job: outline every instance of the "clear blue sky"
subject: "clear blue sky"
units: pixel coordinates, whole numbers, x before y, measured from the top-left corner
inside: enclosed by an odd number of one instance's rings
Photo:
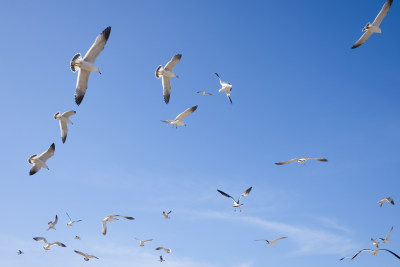
[[[2,129],[0,133],[2,170],[0,248],[0,264],[7,267],[92,266],[159,266],[157,246],[171,247],[175,255],[164,255],[164,266],[206,267],[289,266],[303,267],[362,266],[394,266],[398,260],[386,253],[376,256],[365,254],[352,261],[340,262],[339,257],[352,255],[357,249],[372,248],[370,238],[384,237],[393,225],[392,242],[383,247],[400,253],[400,230],[398,205],[379,208],[377,200],[390,195],[399,203],[400,91],[399,42],[400,7],[396,0],[381,27],[384,34],[372,36],[368,42],[355,50],[351,49],[367,22],[374,20],[385,1],[306,1],[288,0],[284,1],[103,1],[7,1],[0,10],[2,33],[0,45],[1,99]],[[92,73],[85,98],[79,107],[73,102],[77,74],[70,72],[69,63],[75,52],[86,53],[98,34],[108,26],[112,26],[110,40],[96,62],[103,74]],[[181,77],[172,81],[172,93],[169,105],[163,102],[161,81],[154,77],[154,70],[177,53],[184,55],[174,71]],[[31,154],[43,152],[53,141],[56,145],[55,156],[48,161],[49,171],[44,169],[30,178],[27,159]],[[58,122],[53,119],[54,112],[77,110],[65,144],[61,143]],[[173,118],[185,109],[198,104],[198,110],[186,119],[187,126],[175,130],[159,121]],[[216,188],[237,196],[251,185],[254,189],[244,200],[243,213],[233,212],[232,202],[218,193]],[[277,166],[272,163],[302,156],[329,158],[329,163],[309,162],[304,167],[296,164]],[[110,223],[107,236],[101,236],[101,220],[111,214],[134,216],[136,221],[122,220]],[[31,239],[36,236],[45,236],[50,241],[61,241],[68,246],[45,252],[42,244]],[[217,94],[220,86],[214,72],[233,84],[231,105],[224,94]],[[273,239],[280,236],[290,237],[270,247],[254,239]],[[93,254],[101,258],[84,262],[74,249]],[[47,223],[56,215],[60,216],[56,231],[46,231]],[[66,213],[84,221],[68,229]],[[139,247],[135,237],[155,239],[143,248]],[[173,210],[170,220],[162,220],[162,210]],[[203,97],[195,92],[203,89],[213,92],[212,96]],[[75,235],[81,236],[81,241],[73,240]],[[17,257],[17,249],[26,253]]]

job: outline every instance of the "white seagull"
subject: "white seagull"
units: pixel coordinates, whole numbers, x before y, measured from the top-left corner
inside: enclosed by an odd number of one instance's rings
[[[395,205],[395,204],[392,198],[391,197],[387,197],[387,198],[382,199],[379,201],[377,202],[381,205],[379,206],[382,207],[383,203],[387,202],[393,204],[391,205]]]
[[[158,247],[157,246],[156,250],[163,250],[167,253],[168,253],[172,254],[172,250],[170,248]]]
[[[163,213],[163,218],[166,219],[170,219],[169,214],[173,211],[169,211],[167,214],[164,210]]]
[[[400,256],[393,252],[387,249],[378,249],[374,250],[370,249],[363,249],[359,251],[353,256],[351,257],[344,257],[339,260],[343,260],[347,258],[351,260],[353,260],[355,258],[361,253],[365,251],[369,251],[374,255],[378,255],[378,252],[384,250],[382,251],[386,251],[390,253],[397,258],[400,259]]]
[[[308,160],[314,160],[323,162],[327,162],[328,160],[324,158],[297,158],[293,159],[286,161],[275,163],[277,165],[281,165],[291,163],[296,161],[301,164],[305,163]]]
[[[67,224],[67,226],[73,226],[71,225],[76,222],[80,222],[83,220],[79,220],[73,221],[72,220],[68,213],[66,213],[66,214],[70,220]]]
[[[154,239],[145,240],[141,240],[138,238],[134,238],[140,242],[140,246],[143,247],[146,242],[149,242],[153,240]]]
[[[232,199],[234,203],[233,207],[235,208],[234,211],[236,211],[236,208],[239,208],[241,213],[242,211],[240,207],[245,204],[243,204],[239,203],[239,202],[242,196],[243,197],[244,197],[248,195],[252,189],[252,187],[249,188],[244,192],[240,195],[237,201],[232,197],[224,192],[218,189],[216,190],[220,193],[224,196],[225,196]]]
[[[257,241],[265,241],[266,243],[267,244],[271,246],[273,246],[276,241],[287,238],[288,237],[279,237],[281,238],[277,238],[271,241],[265,240],[254,240]]]
[[[178,126],[186,126],[186,125],[183,121],[185,117],[186,117],[192,113],[196,110],[198,106],[196,106],[198,105],[194,106],[185,110],[185,111],[181,113],[173,120],[162,120],[162,122],[169,123],[172,125],[172,129],[175,126],[177,130]]]
[[[68,129],[67,125],[68,123],[73,124],[69,119],[69,117],[77,113],[75,112],[77,111],[70,110],[72,111],[67,111],[62,114],[59,112],[58,112],[54,115],[54,119],[57,120],[59,120],[59,123],[61,131],[62,142],[65,143],[67,137]]]
[[[165,103],[168,104],[169,102],[171,91],[170,77],[175,77],[179,78],[179,76],[172,72],[173,69],[180,60],[182,56],[181,54],[177,54],[166,64],[164,68],[163,69],[161,65],[156,69],[155,74],[156,78],[160,78],[160,76],[162,76],[163,94]]]
[[[48,228],[47,230],[53,229],[56,230],[55,225],[56,225],[58,221],[58,217],[56,214],[55,219],[54,221],[49,221],[48,224]]]
[[[197,93],[201,93],[203,96],[208,95],[213,95],[211,93],[204,91],[197,91]]]
[[[49,244],[46,239],[47,238],[41,237],[34,237],[33,239],[36,241],[43,241],[45,244],[45,246],[43,247],[46,251],[51,249],[51,246],[56,245],[63,247],[67,247],[62,243],[57,241]]]
[[[48,149],[48,150],[44,152],[40,155],[35,154],[28,158],[28,162],[34,166],[30,169],[30,173],[28,174],[32,175],[38,172],[41,168],[45,168],[49,170],[48,166],[46,165],[46,161],[51,157],[54,155],[55,149],[55,145],[53,142],[52,144]]]
[[[76,54],[72,59],[70,63],[71,69],[74,72],[76,72],[78,67],[79,69],[75,93],[75,101],[77,105],[80,105],[83,99],[87,89],[89,76],[92,71],[95,71],[101,74],[101,73],[98,67],[94,65],[96,59],[101,52],[104,48],[110,35],[111,27],[108,27],[102,31],[84,57],[82,58],[80,53]]]
[[[390,242],[389,237],[390,236],[393,229],[393,226],[387,235],[386,238],[378,238],[383,241],[381,242],[383,243],[389,243]]]
[[[98,257],[91,255],[75,250],[74,251],[74,252],[83,256],[84,256],[84,259],[85,261],[89,261],[90,258],[93,258],[98,259]]]
[[[371,239],[371,240],[374,246],[377,246],[375,247],[379,248],[379,242],[375,240],[372,238]]]
[[[225,92],[228,98],[232,105],[232,101],[230,97],[230,96],[232,89],[232,84],[230,83],[223,82],[218,74],[219,73],[215,73],[216,75],[219,79],[220,83],[222,87],[218,92]]]
[[[117,215],[110,215],[104,218],[102,223],[103,227],[102,234],[105,235],[106,235],[107,231],[107,227],[106,224],[107,222],[111,222],[115,220],[119,220],[120,219],[114,217],[122,217],[129,220],[134,220],[134,218],[133,217]]]
[[[382,32],[379,26],[387,14],[393,2],[393,0],[387,0],[380,12],[375,19],[371,25],[371,23],[367,23],[367,24],[363,29],[364,34],[361,37],[352,47],[352,49],[356,48],[360,46],[369,39],[370,36],[374,33],[382,33]]]

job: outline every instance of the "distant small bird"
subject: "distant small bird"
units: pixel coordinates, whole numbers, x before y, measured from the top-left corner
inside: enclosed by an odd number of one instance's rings
[[[18,250],[17,253],[19,255],[23,254],[25,253],[20,250]]]
[[[386,243],[385,244],[390,242],[389,237],[390,236],[393,229],[393,226],[387,235],[386,238],[378,238],[383,241],[382,242],[382,243]]]
[[[170,248],[158,247],[157,246],[156,250],[163,250],[167,253],[168,253],[172,254],[172,250]]]
[[[281,238],[277,238],[271,241],[265,240],[254,240],[257,241],[265,241],[266,243],[267,244],[271,246],[273,246],[276,241],[287,238],[288,237],[279,237]]]
[[[70,221],[67,223],[67,226],[73,226],[71,225],[76,222],[80,222],[83,220],[79,220],[73,221],[72,220],[68,213],[66,213]]]
[[[353,45],[352,49],[356,48],[360,46],[369,39],[370,36],[374,33],[382,33],[382,32],[379,26],[387,14],[393,2],[393,0],[387,0],[380,12],[377,16],[372,24],[371,23],[367,23],[367,25],[362,30],[364,33],[358,41]]]
[[[41,237],[34,237],[33,239],[36,241],[43,241],[45,244],[45,246],[43,247],[46,251],[51,249],[51,246],[56,245],[63,247],[67,247],[62,243],[57,241],[58,242],[54,242],[49,244],[46,239],[47,238]]]
[[[212,95],[212,94],[205,91],[197,91],[197,93],[201,93],[203,96],[208,95]]]
[[[328,160],[324,158],[297,158],[293,159],[286,161],[275,163],[277,165],[281,165],[291,163],[296,161],[301,164],[305,163],[308,160],[314,160],[323,162],[327,162]]]
[[[380,205],[381,208],[383,204],[383,203],[387,202],[393,205],[395,205],[395,204],[392,198],[391,197],[387,197],[387,198],[382,199],[378,202]]]
[[[371,240],[374,246],[377,246],[375,247],[379,248],[379,242],[375,240],[372,238],[371,239]]]
[[[163,218],[166,219],[170,219],[169,214],[173,211],[169,211],[167,214],[164,210],[163,213]]]
[[[161,262],[165,261],[162,256],[163,255],[160,255],[159,260]]]
[[[222,87],[218,92],[225,92],[227,96],[227,97],[231,103],[232,105],[232,101],[230,97],[230,96],[232,89],[232,84],[230,83],[223,82],[218,74],[219,73],[215,73],[219,80]]]
[[[103,225],[103,229],[102,234],[105,235],[106,235],[107,231],[107,228],[106,223],[109,222],[116,220],[120,220],[119,219],[114,217],[122,217],[129,220],[134,220],[134,218],[133,217],[117,215],[110,215],[104,218],[102,223]]]
[[[73,124],[69,119],[69,117],[77,113],[75,112],[77,111],[67,111],[62,114],[59,112],[58,112],[54,115],[54,119],[57,120],[59,120],[59,123],[61,131],[62,142],[65,143],[67,137],[68,129],[67,125],[68,123]]]
[[[140,242],[140,246],[143,247],[146,242],[149,242],[153,240],[154,239],[145,240],[143,241],[137,238],[134,238]]]
[[[378,252],[381,251],[386,251],[390,253],[397,258],[400,259],[400,256],[393,252],[387,249],[378,249],[374,250],[370,249],[363,249],[359,251],[353,256],[351,257],[344,257],[339,260],[342,260],[347,259],[347,258],[351,260],[353,260],[355,258],[361,253],[365,251],[369,251],[374,255],[378,255]]]
[[[98,257],[91,255],[75,250],[74,251],[74,252],[83,256],[84,256],[84,259],[85,261],[89,261],[90,258],[93,258],[98,259]]]
[[[74,239],[79,240],[81,240],[81,237],[77,236],[75,236]]]
[[[240,195],[237,201],[232,197],[224,192],[218,189],[217,190],[218,192],[224,196],[225,196],[232,199],[234,203],[233,207],[235,208],[234,211],[236,211],[236,208],[239,208],[241,213],[242,211],[240,207],[245,204],[240,204],[239,202],[242,196],[243,197],[244,197],[248,195],[252,189],[252,187],[249,188],[244,192]]]
[[[32,175],[38,172],[41,168],[45,168],[49,170],[48,166],[46,165],[46,161],[51,157],[54,155],[55,149],[55,145],[53,142],[52,144],[48,149],[48,150],[44,152],[40,155],[35,154],[30,157],[29,156],[28,162],[34,166],[30,169],[30,171],[29,175]]]
[[[75,101],[77,105],[80,105],[85,95],[88,85],[88,80],[91,72],[95,71],[101,74],[101,73],[98,67],[94,65],[95,62],[98,56],[103,50],[107,42],[111,32],[111,27],[108,27],[100,33],[91,47],[87,52],[85,56],[82,58],[80,53],[76,54],[72,59],[70,63],[71,70],[75,73],[79,67],[79,70],[75,93]]]
[[[53,229],[56,230],[55,225],[56,225],[58,221],[58,217],[56,214],[55,219],[54,221],[49,221],[48,224],[48,228],[47,230]]]
[[[169,123],[172,125],[172,129],[175,126],[177,130],[178,126],[186,126],[186,125],[183,121],[185,117],[186,117],[192,113],[196,110],[198,106],[196,106],[198,105],[194,106],[185,110],[185,111],[181,113],[173,120],[162,120],[162,122]]]
[[[181,54],[177,54],[166,64],[164,68],[160,65],[156,70],[155,74],[156,78],[160,78],[162,75],[163,94],[165,103],[168,104],[169,102],[171,91],[170,77],[175,77],[179,78],[179,76],[172,72],[173,69],[180,60],[182,56]]]

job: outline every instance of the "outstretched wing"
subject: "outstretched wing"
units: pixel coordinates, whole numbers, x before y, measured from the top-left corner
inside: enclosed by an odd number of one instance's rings
[[[324,158],[305,158],[309,160],[314,160],[323,162],[327,162],[328,160]]]
[[[34,237],[33,239],[36,241],[42,241],[47,244],[48,243],[46,239],[47,238],[41,237]]]
[[[164,250],[164,247],[158,247],[154,250]]]
[[[277,238],[269,242],[273,243],[279,240],[287,238],[288,237],[279,237],[281,238]]]
[[[154,239],[151,239],[143,241],[143,243],[149,242],[153,240]]]
[[[87,257],[87,254],[84,253],[76,250],[74,250],[74,252],[81,255],[85,257]]]
[[[116,216],[122,217],[129,220],[134,220],[134,218],[129,216],[125,216],[117,215]]]
[[[365,31],[363,35],[360,38],[352,47],[352,49],[356,48],[362,45],[363,43],[367,41],[372,34],[374,32],[369,31]]]
[[[400,259],[400,256],[393,252],[387,249],[380,249],[378,250],[383,250],[388,252],[395,256],[396,258]]]
[[[232,197],[226,193],[218,189],[217,190],[218,192],[224,196],[225,196],[232,199],[232,200],[236,202],[236,200]]]
[[[68,213],[66,211],[66,214],[68,217],[71,222],[72,220]]]
[[[70,110],[72,111],[67,111],[62,114],[63,117],[69,118],[71,116],[76,114],[76,111]]]
[[[249,188],[244,192],[240,195],[237,202],[239,202],[242,196],[243,197],[244,197],[248,195],[252,189],[252,187]]]
[[[106,221],[103,221],[102,224],[103,227],[102,232],[103,235],[106,235],[107,231]]]
[[[89,62],[94,63],[96,59],[102,50],[103,50],[110,35],[111,29],[111,27],[106,27],[108,28],[104,29],[96,39],[94,43],[88,51],[84,57],[84,60]]]
[[[371,251],[371,249],[363,249],[359,251],[350,259],[352,260],[358,256],[358,255],[364,251]]]
[[[192,113],[196,110],[198,106],[197,105],[190,108],[187,109],[176,117],[175,120],[178,120],[183,121],[183,119]]]
[[[39,157],[42,161],[46,162],[49,158],[53,156],[55,151],[55,145],[53,142],[52,144],[48,149],[48,150],[42,153]]]
[[[62,243],[57,241],[55,242],[54,242],[48,245],[50,246],[50,247],[54,245],[57,245],[62,247],[66,247],[67,246]]]
[[[386,16],[393,2],[393,0],[387,0],[386,2],[379,13],[375,19],[373,23],[373,25],[378,26],[380,25],[382,21]]]
[[[168,104],[169,102],[171,91],[171,87],[170,78],[164,75],[162,76],[163,94],[165,103]]]
[[[387,235],[386,238],[386,240],[388,240],[390,236],[393,229],[393,226]]]
[[[58,216],[56,214],[55,219],[53,223],[53,224],[57,224],[58,220]]]
[[[296,159],[293,159],[286,161],[275,163],[277,165],[281,165],[291,163],[295,161],[299,160],[299,158],[294,158]]]
[[[78,74],[76,87],[75,94],[75,101],[77,105],[80,105],[83,99],[85,94],[88,87],[88,80],[90,75],[90,71],[79,69],[79,73]]]
[[[182,56],[181,54],[179,54],[175,55],[165,66],[164,69],[167,70],[172,71],[173,69],[180,60]]]

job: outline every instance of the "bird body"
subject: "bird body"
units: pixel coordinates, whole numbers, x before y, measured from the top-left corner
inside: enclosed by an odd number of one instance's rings
[[[51,246],[56,245],[63,247],[67,247],[62,243],[57,241],[52,243],[48,243],[46,239],[47,238],[41,237],[34,237],[33,239],[36,241],[43,241],[45,244],[45,246],[43,247],[46,251],[51,249]]]
[[[173,211],[169,211],[167,214],[164,210],[163,213],[163,218],[166,219],[170,219],[169,214]]]
[[[32,164],[34,166],[30,169],[30,173],[28,174],[32,175],[38,172],[41,168],[45,168],[49,170],[48,166],[46,165],[46,161],[51,157],[54,155],[55,149],[55,144],[53,143],[48,149],[48,150],[44,152],[40,155],[35,154],[28,158],[28,163]]]
[[[196,106],[198,105],[194,106],[185,110],[185,111],[181,113],[173,120],[162,120],[162,122],[168,123],[172,125],[172,129],[175,126],[177,130],[178,126],[186,126],[186,125],[183,121],[185,117],[186,117],[192,113],[196,110],[198,106]]]
[[[379,248],[379,242],[375,240],[372,238],[371,239],[371,240],[374,246],[377,246],[375,247]]]

